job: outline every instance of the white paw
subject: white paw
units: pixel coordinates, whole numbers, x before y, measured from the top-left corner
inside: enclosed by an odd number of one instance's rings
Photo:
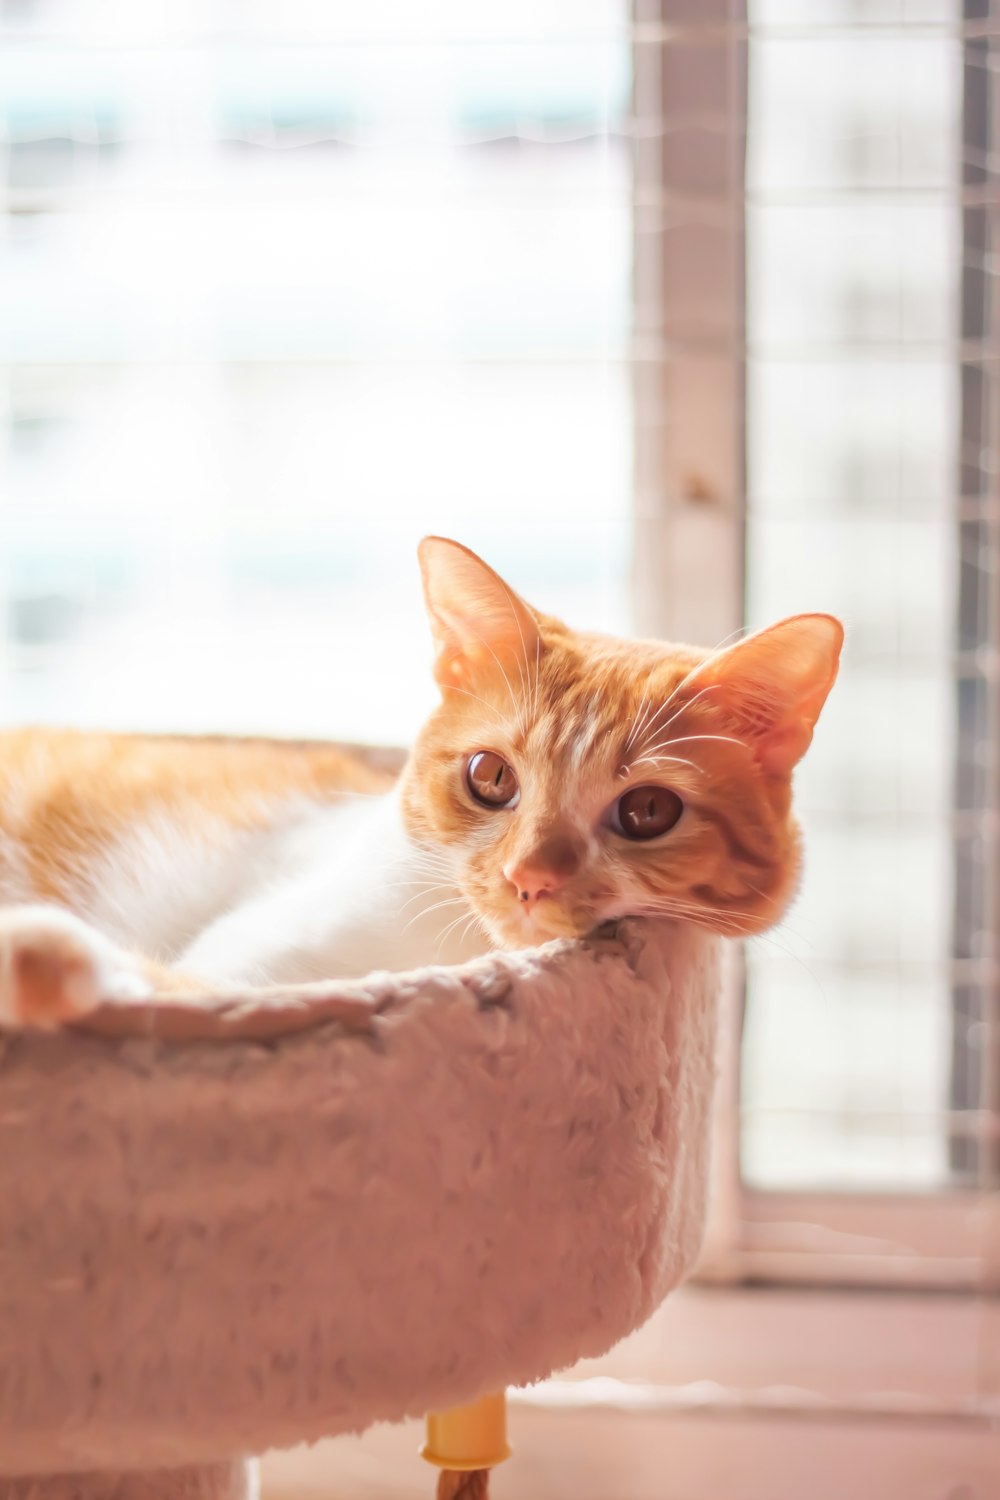
[[[0,1027],[15,1028],[28,1027],[51,1028],[88,1011],[103,1001],[142,998],[150,993],[150,987],[128,956],[122,953],[109,940],[74,915],[57,907],[37,906],[0,907]]]

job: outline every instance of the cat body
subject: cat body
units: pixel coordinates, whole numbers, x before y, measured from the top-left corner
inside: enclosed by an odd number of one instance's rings
[[[667,915],[733,936],[760,931],[779,918],[795,887],[801,852],[791,806],[791,776],[836,674],[842,630],[829,615],[798,616],[716,653],[581,634],[530,608],[476,556],[453,542],[428,538],[420,552],[441,697],[398,779],[334,747],[173,740],[44,730],[0,733],[0,1023],[54,1025],[104,999],[251,984],[284,984],[463,960],[491,946],[522,946],[587,931],[602,921],[631,913]]]
[[[180,975],[211,985],[279,984],[358,975],[375,966],[404,969],[432,961],[459,962],[483,950],[484,943],[441,936],[446,923],[423,910],[445,899],[469,913],[456,888],[447,888],[442,860],[417,848],[404,828],[399,784],[347,752],[319,747],[176,741],[62,731],[27,730],[0,733],[0,907],[44,903],[74,914],[120,947],[147,956],[150,986],[186,989]]]

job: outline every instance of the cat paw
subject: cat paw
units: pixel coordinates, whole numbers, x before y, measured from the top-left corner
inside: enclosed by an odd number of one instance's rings
[[[150,987],[129,958],[101,934],[71,913],[54,906],[22,906],[0,909],[0,1028],[52,1028],[83,1014],[105,1000],[141,998],[150,993]]]

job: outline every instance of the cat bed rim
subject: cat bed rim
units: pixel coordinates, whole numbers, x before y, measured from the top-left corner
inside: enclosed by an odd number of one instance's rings
[[[642,1322],[693,1264],[700,1240],[706,1187],[718,940],[689,928],[629,919],[599,936],[403,974],[377,973],[355,982],[212,997],[207,1009],[178,1000],[108,1005],[59,1033],[12,1033],[0,1041],[0,1180],[0,1239],[6,1250],[0,1290],[0,1474],[214,1461],[461,1403],[502,1385],[527,1383],[609,1347]]]

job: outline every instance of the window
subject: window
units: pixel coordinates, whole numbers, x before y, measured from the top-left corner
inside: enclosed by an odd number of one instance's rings
[[[980,1188],[995,1188],[995,982],[992,965],[993,660],[997,444],[995,241],[997,205],[994,21],[948,3],[796,7],[760,0],[741,26],[728,5],[651,4],[637,10],[635,230],[639,329],[650,355],[636,370],[639,526],[651,539],[637,599],[647,628],[720,640],[741,622],[732,602],[744,577],[751,626],[799,609],[832,609],[848,622],[844,670],[798,782],[808,861],[801,899],[776,934],[749,944],[741,1068],[732,1065],[724,1210],[730,1274],[900,1279],[958,1286],[983,1275]],[[659,566],[670,586],[656,593]]]
[[[593,626],[627,629],[626,565],[630,532],[628,34],[624,0],[532,0],[491,11],[440,0],[418,7],[265,0],[245,5],[37,0],[0,10],[3,192],[0,202],[0,469],[5,547],[0,569],[0,716],[138,728],[408,740],[432,702],[429,637],[412,628],[420,600],[414,546],[425,531],[456,535],[516,576],[528,596]]]
[[[746,1179],[759,1187],[937,1188],[949,1181],[949,1071],[957,739],[954,625],[960,539],[956,516],[962,398],[960,365],[962,47],[957,6],[855,7],[854,25],[825,16],[789,32],[780,6],[760,5],[760,29],[752,41],[747,174],[748,593],[751,618],[807,607],[838,607],[849,625],[845,670],[824,729],[823,752],[804,765],[800,789],[808,828],[808,876],[800,904],[778,943],[758,945],[751,954],[743,1147]]]

